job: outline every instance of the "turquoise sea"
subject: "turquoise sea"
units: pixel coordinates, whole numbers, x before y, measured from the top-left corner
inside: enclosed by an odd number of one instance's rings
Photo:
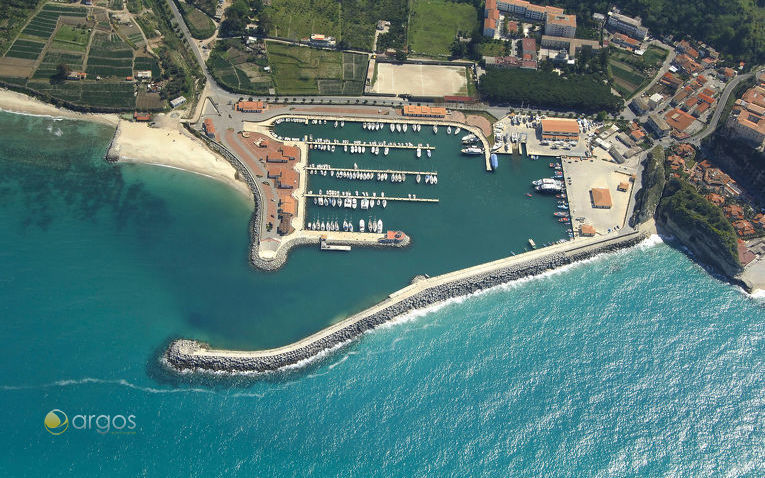
[[[164,168],[134,165],[110,166],[100,160],[113,131],[94,124],[0,113],[0,335],[5,341],[0,377],[0,402],[4,428],[0,442],[0,476],[642,476],[763,476],[765,469],[765,303],[715,278],[674,247],[656,241],[406,316],[301,369],[268,378],[179,383],[156,372],[155,356],[169,337],[186,336],[232,346],[257,347],[283,343],[372,302],[416,273],[416,266],[402,267],[392,251],[356,251],[344,256],[323,255],[313,249],[295,250],[285,271],[263,275],[246,265],[248,203],[224,186],[206,178]],[[56,437],[47,432],[42,421],[52,408],[67,413],[70,428]],[[367,281],[356,280],[359,261],[368,264]],[[115,429],[132,414],[136,429]],[[76,417],[93,415],[89,429]]]

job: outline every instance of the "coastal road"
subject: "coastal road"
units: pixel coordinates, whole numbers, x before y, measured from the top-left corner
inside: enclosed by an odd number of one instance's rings
[[[702,140],[711,134],[715,131],[730,95],[737,86],[742,82],[752,77],[755,74],[750,72],[746,74],[740,75],[730,81],[723,91],[717,103],[715,111],[706,128],[698,133],[691,137],[688,141],[696,146],[699,146]],[[757,73],[764,71],[760,70]]]

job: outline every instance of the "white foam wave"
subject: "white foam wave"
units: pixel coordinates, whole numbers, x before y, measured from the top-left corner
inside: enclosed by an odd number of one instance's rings
[[[90,377],[86,377],[78,379],[66,379],[44,384],[30,385],[0,385],[0,389],[9,391],[16,390],[29,390],[51,388],[67,387],[88,384],[100,384],[117,385],[148,393],[156,394],[161,393],[213,393],[211,390],[199,388],[184,388],[162,389],[151,387],[147,387],[134,384],[124,379],[102,379]]]

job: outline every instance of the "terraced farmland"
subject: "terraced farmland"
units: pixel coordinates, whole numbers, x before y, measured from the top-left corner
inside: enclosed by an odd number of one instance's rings
[[[49,78],[57,73],[57,66],[62,63],[67,65],[72,71],[81,71],[84,58],[82,54],[74,53],[65,53],[48,51],[44,57],[42,62],[36,71],[33,78]]]
[[[278,94],[361,95],[363,91],[368,61],[366,55],[323,50],[269,42],[267,47],[269,63],[272,67],[273,77]]]
[[[106,34],[98,33],[94,38],[89,53],[86,72],[90,75],[105,77],[123,77],[132,76],[133,72],[133,50],[115,34]]]
[[[151,70],[153,78],[159,78],[161,71],[158,62],[155,58],[151,57],[136,57],[134,60],[134,70]]]
[[[84,19],[86,16],[86,9],[74,7],[70,7],[48,4],[38,13],[22,31],[21,36],[42,38],[47,41],[55,30],[58,20],[60,16],[79,17]]]
[[[6,55],[8,57],[28,59],[37,59],[44,47],[46,43],[21,39],[17,39],[12,46]]]
[[[135,104],[134,84],[123,82],[111,82],[105,81],[96,83],[72,81],[60,83],[55,83],[39,81],[29,81],[28,86],[41,93],[65,100],[78,105],[106,108],[133,108]]]

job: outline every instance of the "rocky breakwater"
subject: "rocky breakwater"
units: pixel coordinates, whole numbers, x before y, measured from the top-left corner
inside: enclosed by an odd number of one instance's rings
[[[295,343],[280,348],[258,351],[237,351],[213,349],[207,344],[198,341],[182,339],[171,342],[161,359],[162,365],[174,373],[207,373],[222,372],[235,373],[272,372],[308,360],[358,338],[361,334],[408,312],[430,306],[454,297],[464,296],[521,278],[535,275],[600,254],[635,245],[647,237],[645,233],[633,232],[607,239],[583,240],[549,247],[548,251],[538,250],[447,274],[418,281],[393,294],[389,298],[374,306]]]

